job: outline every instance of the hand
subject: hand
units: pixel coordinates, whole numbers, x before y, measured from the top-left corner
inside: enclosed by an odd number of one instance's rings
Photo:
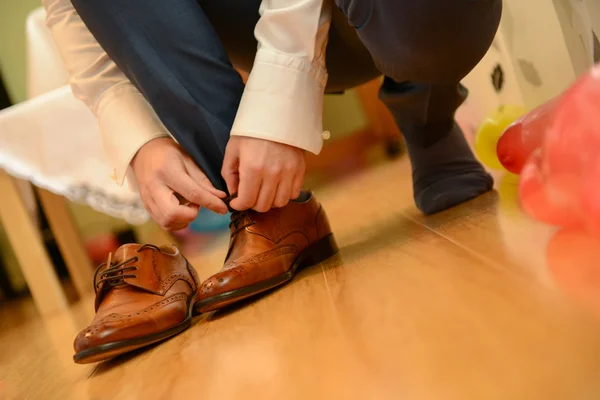
[[[222,171],[222,175],[226,182],[230,194],[237,194],[237,198],[231,201],[230,205],[233,209],[240,210],[253,209],[259,212],[265,212],[274,207],[284,207],[289,201],[298,197],[302,188],[306,166],[304,150],[275,142],[248,137],[232,136],[227,146]]]
[[[146,209],[154,220],[165,230],[172,231],[183,229],[196,218],[200,207],[204,207],[220,214],[225,214],[228,210],[226,204],[220,199],[227,197],[225,193],[214,188],[206,176],[192,160],[172,138],[157,138],[147,143],[138,151],[131,164],[135,174],[141,198]],[[189,204],[182,204],[180,198],[186,199]]]

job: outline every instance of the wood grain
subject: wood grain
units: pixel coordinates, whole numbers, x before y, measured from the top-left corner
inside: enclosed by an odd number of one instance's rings
[[[68,311],[43,320],[27,309],[27,303],[0,308],[0,388],[15,399],[324,399],[505,400],[600,399],[600,328],[597,315],[560,290],[556,276],[548,273],[542,256],[533,264],[531,254],[545,254],[551,229],[537,225],[521,214],[513,197],[495,191],[440,215],[423,218],[412,205],[410,169],[405,160],[373,168],[339,184],[323,187],[317,193],[330,217],[342,251],[338,256],[302,272],[291,284],[234,310],[198,317],[190,330],[166,343],[121,359],[94,366],[81,366],[71,363],[73,336],[93,317],[90,297]],[[220,268],[228,238],[222,237],[209,252],[187,255],[203,279]]]

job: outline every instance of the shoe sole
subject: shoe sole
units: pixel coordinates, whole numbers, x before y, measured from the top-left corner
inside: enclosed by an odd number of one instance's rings
[[[204,313],[217,310],[224,307],[282,285],[292,280],[295,275],[300,269],[312,266],[322,262],[336,254],[339,250],[335,240],[333,234],[329,235],[317,241],[301,252],[292,265],[290,270],[282,274],[254,284],[238,289],[222,293],[200,301],[195,304],[196,313]]]
[[[194,308],[191,303],[195,297],[195,293],[190,296],[191,301],[188,305],[188,315],[186,319],[177,325],[166,330],[141,337],[111,342],[80,351],[73,356],[74,362],[78,364],[86,364],[104,361],[144,347],[160,342],[179,334],[187,329],[191,326],[192,317],[196,315]]]

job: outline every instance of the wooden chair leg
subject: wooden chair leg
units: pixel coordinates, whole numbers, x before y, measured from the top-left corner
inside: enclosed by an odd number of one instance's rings
[[[33,222],[19,193],[15,180],[4,171],[0,169],[0,218],[6,230],[7,235],[24,275],[34,300],[39,311],[43,316],[64,309],[67,305],[67,301],[51,261],[44,246],[39,230]]]
[[[93,287],[92,281],[93,277],[93,269],[91,261],[86,251],[80,234],[73,219],[67,203],[68,200],[63,197],[39,188],[37,190],[41,203],[58,246],[78,295],[82,296],[92,291]]]
[[[362,105],[368,120],[369,126],[377,140],[382,142],[386,145],[386,150],[390,156],[395,156],[400,154],[402,150],[402,137],[390,112],[378,98],[378,93],[381,83],[381,79],[376,79],[356,88],[357,95]]]
[[[375,132],[383,137],[401,135],[390,112],[378,98],[378,94],[381,83],[381,79],[376,79],[356,88],[359,99],[364,109],[370,124],[374,129]]]

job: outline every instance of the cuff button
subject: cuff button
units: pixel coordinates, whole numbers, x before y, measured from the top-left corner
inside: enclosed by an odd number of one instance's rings
[[[331,135],[330,131],[325,131],[322,133],[322,137],[325,141],[326,140],[330,139]]]

